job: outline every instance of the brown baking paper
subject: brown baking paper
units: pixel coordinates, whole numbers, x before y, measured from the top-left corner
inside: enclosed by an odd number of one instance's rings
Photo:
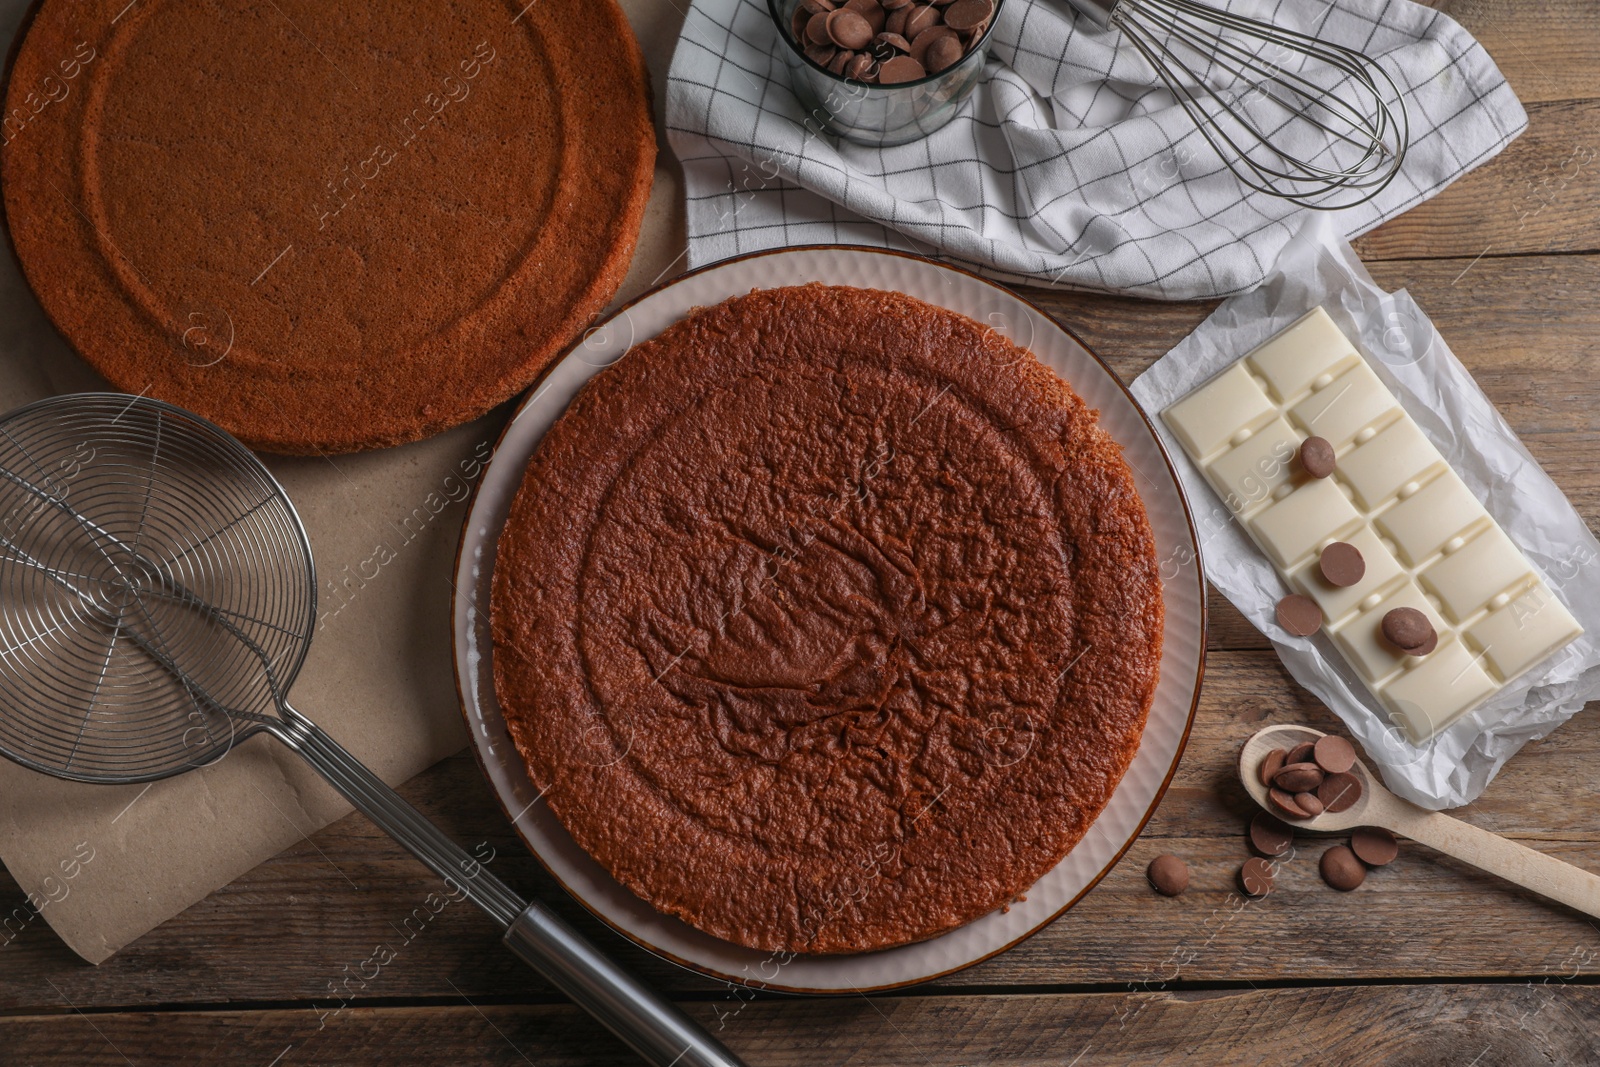
[[[466,745],[451,665],[450,576],[466,496],[491,450],[505,415],[499,413],[420,443],[379,452],[325,459],[266,458],[306,522],[319,572],[317,633],[290,700],[388,782],[399,783]],[[72,949],[94,964],[273,855],[352,809],[291,752],[265,736],[245,741],[213,766],[147,785],[107,786],[62,782],[0,759],[0,857],[36,908]],[[9,252],[0,258],[0,411],[60,392],[107,388],[51,327]],[[684,244],[681,180],[659,134],[667,68],[683,15],[674,5],[652,0],[622,0],[651,67],[661,153],[643,233],[619,302],[682,269]],[[0,34],[9,46],[27,6],[25,0],[0,0]]]

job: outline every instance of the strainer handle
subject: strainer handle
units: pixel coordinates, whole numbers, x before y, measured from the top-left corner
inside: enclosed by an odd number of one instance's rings
[[[270,724],[266,729],[296,752],[379,827],[506,928],[504,944],[655,1067],[745,1067],[743,1062],[672,1003],[648,988],[540,902],[525,901],[312,722],[286,705],[283,722]]]

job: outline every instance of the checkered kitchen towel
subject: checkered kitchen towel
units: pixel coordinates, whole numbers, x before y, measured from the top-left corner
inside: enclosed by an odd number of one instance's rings
[[[670,141],[685,169],[691,265],[768,248],[830,241],[888,246],[943,257],[997,277],[1172,299],[1226,296],[1258,285],[1297,226],[1302,208],[1245,190],[1168,96],[1153,90],[1156,76],[1115,30],[1102,30],[1052,0],[1006,0],[1000,8],[983,83],[950,125],[922,140],[894,148],[867,148],[806,131],[801,107],[789,88],[780,39],[764,0],[692,0],[670,69],[667,111]],[[1405,94],[1413,141],[1399,177],[1374,201],[1338,212],[1336,226],[1351,238],[1427,198],[1498,151],[1526,127],[1526,113],[1485,50],[1450,17],[1407,0],[1229,0],[1228,6],[1374,55]]]

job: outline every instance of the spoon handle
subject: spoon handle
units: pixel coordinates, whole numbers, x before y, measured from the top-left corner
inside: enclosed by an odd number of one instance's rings
[[[1600,918],[1600,876],[1501,836],[1450,816],[1405,805],[1394,812],[1387,828],[1412,839],[1591,916]]]

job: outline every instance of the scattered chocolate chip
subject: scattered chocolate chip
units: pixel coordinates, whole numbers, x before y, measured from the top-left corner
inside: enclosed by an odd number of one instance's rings
[[[1327,813],[1339,813],[1349,809],[1360,799],[1362,792],[1361,780],[1355,775],[1350,773],[1336,773],[1328,775],[1317,789],[1317,795]]]
[[[1262,897],[1268,894],[1273,887],[1273,871],[1270,862],[1261,858],[1251,858],[1242,865],[1239,874],[1240,884],[1245,893],[1252,897]]]
[[[1252,844],[1257,851],[1266,856],[1273,857],[1284,855],[1292,848],[1294,836],[1292,828],[1269,813],[1262,811],[1253,816],[1248,833]]]
[[[1337,845],[1328,849],[1322,856],[1319,864],[1320,872],[1325,882],[1333,888],[1342,891],[1351,891],[1361,885],[1366,875],[1366,868],[1351,849],[1342,845]]]
[[[1323,549],[1320,556],[1319,567],[1324,578],[1331,584],[1338,587],[1352,586],[1361,580],[1365,572],[1365,562],[1359,550],[1346,542],[1334,542]]]
[[[1301,792],[1296,794],[1294,798],[1296,803],[1302,810],[1306,811],[1307,815],[1314,818],[1322,814],[1325,807],[1314,792]]]
[[[988,21],[994,10],[993,0],[956,0],[944,11],[944,23],[956,31],[969,31]]]
[[[925,50],[925,58],[927,69],[932,73],[940,73],[960,60],[965,53],[963,45],[955,35],[951,35],[943,36],[932,42]],[[925,39],[929,34],[923,34]]]
[[[1278,788],[1270,788],[1268,792],[1268,797],[1273,806],[1286,817],[1297,820],[1302,820],[1308,817],[1306,812],[1296,804],[1292,795]]]
[[[1325,478],[1333,473],[1336,463],[1334,449],[1330,442],[1320,436],[1310,436],[1302,442],[1299,451],[1299,457],[1302,468],[1314,478]]]
[[[1312,761],[1314,748],[1314,741],[1304,741],[1291,748],[1286,759],[1286,764],[1298,763]]]
[[[1189,882],[1189,873],[1186,863],[1181,859],[1173,855],[1161,855],[1152,860],[1147,869],[1147,876],[1153,888],[1162,895],[1172,897],[1179,895],[1187,889]]]
[[[1281,599],[1276,606],[1277,619],[1281,627],[1294,636],[1311,636],[1319,630],[1323,622],[1323,612],[1313,599],[1300,594],[1291,594]]]
[[[1381,628],[1384,637],[1397,648],[1408,652],[1420,648],[1437,639],[1437,634],[1426,614],[1418,609],[1410,607],[1399,607],[1389,610],[1382,619]]]
[[[898,56],[882,64],[879,71],[879,84],[897,84],[917,80],[926,76],[926,72],[920,63],[908,56]]]
[[[1275,748],[1266,755],[1261,762],[1259,771],[1260,779],[1264,787],[1271,788],[1273,784],[1273,779],[1286,763],[1287,750],[1280,748]]]
[[[842,49],[859,50],[866,47],[873,39],[874,33],[867,19],[854,10],[847,8],[840,8],[826,16],[826,28],[829,38]]]
[[[1356,754],[1352,745],[1344,738],[1334,735],[1326,735],[1316,741],[1313,750],[1313,761],[1328,774],[1337,774],[1350,771],[1356,761]]]
[[[914,42],[918,35],[928,29],[940,24],[942,20],[940,12],[932,6],[926,5],[919,5],[912,8],[902,31],[903,35]]]
[[[1325,775],[1322,769],[1313,762],[1288,764],[1274,776],[1273,783],[1276,787],[1289,793],[1299,793],[1314,790],[1323,782]]]
[[[1355,855],[1369,866],[1382,866],[1392,861],[1398,855],[1398,844],[1392,833],[1380,827],[1359,827],[1352,832],[1350,846]]]

